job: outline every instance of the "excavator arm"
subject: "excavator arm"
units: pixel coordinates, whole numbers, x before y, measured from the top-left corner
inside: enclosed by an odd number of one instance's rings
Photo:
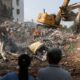
[[[75,21],[77,14],[78,13],[74,13],[73,10],[79,8],[80,8],[80,2],[78,3],[73,4],[69,5],[70,0],[64,0],[62,5],[61,5],[59,10],[57,14],[57,15],[52,14],[48,14],[48,13],[44,11],[44,13],[40,13],[37,19],[37,23],[38,21],[42,27],[43,26],[46,27],[44,26],[55,28],[60,26],[60,25],[61,20],[68,21]],[[77,19],[77,21],[80,21],[80,20]]]
[[[77,15],[78,14],[73,11],[74,10],[79,8],[80,10],[80,2],[78,3],[76,3],[68,6],[67,11],[66,9],[66,14],[62,15],[62,20],[67,21],[71,21],[75,20],[75,19]]]
[[[71,0],[64,0],[63,5],[61,5],[67,7],[70,1]]]
[[[68,6],[68,11],[70,11],[75,9],[80,8],[80,2],[76,3],[73,4]]]
[[[56,16],[56,24],[59,25],[61,20],[62,15],[66,14],[66,12],[68,5],[70,1],[71,0],[64,0],[64,1],[61,7],[60,8],[60,9],[57,15]]]
[[[76,16],[74,23],[75,21],[75,23],[80,25],[80,11],[77,15],[77,18]]]
[[[58,27],[59,24],[60,26],[61,16],[62,14],[66,12],[68,5],[70,0],[64,0],[62,6],[61,6],[59,11],[57,15],[52,14],[48,14],[48,13],[44,11],[44,13],[40,13],[37,19],[37,23],[38,21],[41,25],[48,26],[54,28]]]

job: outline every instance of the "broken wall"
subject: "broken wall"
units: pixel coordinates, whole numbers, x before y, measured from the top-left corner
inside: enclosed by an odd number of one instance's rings
[[[7,19],[11,19],[12,17],[12,0],[0,0],[0,22],[6,20]]]

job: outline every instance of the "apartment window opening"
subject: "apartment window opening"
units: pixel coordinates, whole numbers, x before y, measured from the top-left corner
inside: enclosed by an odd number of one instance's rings
[[[17,9],[16,12],[18,16],[20,13],[20,9]]]
[[[16,0],[16,3],[19,7],[19,0]]]

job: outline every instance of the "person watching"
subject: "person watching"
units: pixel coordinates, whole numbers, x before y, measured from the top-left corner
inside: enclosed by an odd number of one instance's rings
[[[52,48],[54,49],[50,49],[47,53],[47,60],[49,64],[50,65],[45,68],[40,69],[38,73],[38,80],[71,80],[71,76],[69,72],[61,67],[60,64],[59,64],[62,58],[62,54],[61,50],[57,48]]]
[[[25,54],[23,54],[19,56],[18,61],[19,69],[18,74],[15,72],[10,72],[4,76],[3,76],[1,80],[34,80],[34,79],[30,74],[29,76],[28,69],[31,63],[31,59],[29,55]]]

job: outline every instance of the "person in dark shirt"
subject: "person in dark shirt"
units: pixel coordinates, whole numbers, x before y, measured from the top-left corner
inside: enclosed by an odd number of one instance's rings
[[[59,64],[59,62],[60,62],[62,58],[62,54],[61,50],[57,48],[52,48],[54,49],[50,49],[47,53],[47,59],[49,64],[50,65],[45,68],[40,69],[38,73],[38,80],[71,80],[71,76],[70,73],[62,68],[61,67]]]
[[[29,76],[28,69],[31,63],[31,59],[28,55],[24,54],[23,54],[21,55],[20,55],[18,60],[19,70],[18,74],[15,72],[11,72],[2,77],[2,79],[0,80],[34,80],[34,79],[30,74]]]

